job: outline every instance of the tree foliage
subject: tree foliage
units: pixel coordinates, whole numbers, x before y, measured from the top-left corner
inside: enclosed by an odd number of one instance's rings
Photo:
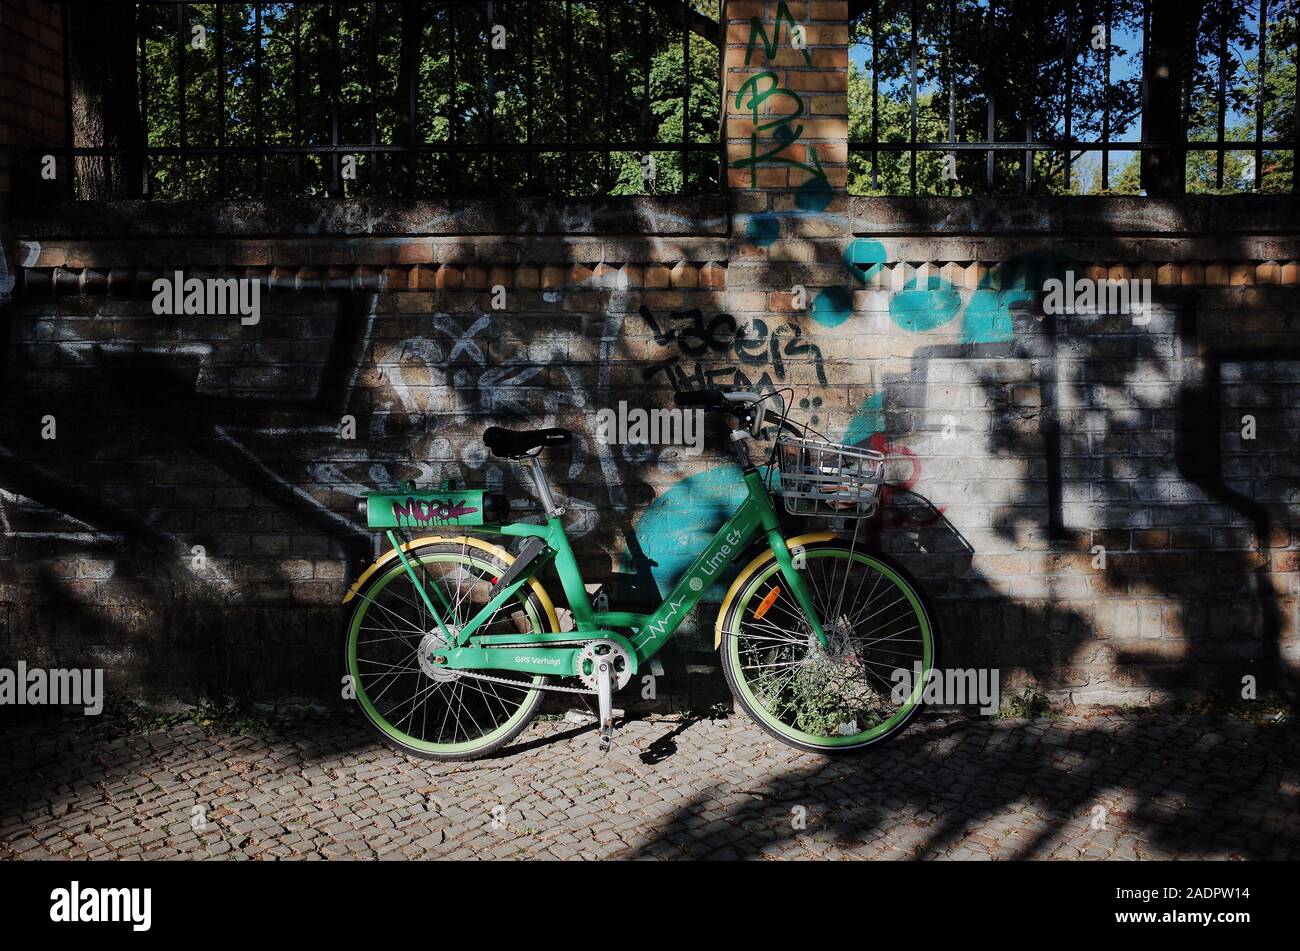
[[[863,143],[871,141],[873,99],[879,142],[910,142],[913,38],[911,15],[915,9],[916,139],[935,143],[988,141],[991,112],[993,140],[1005,142],[1039,141],[1060,145],[1034,154],[1031,184],[1026,188],[1024,151],[995,151],[991,177],[985,151],[954,150],[957,179],[945,176],[943,151],[921,151],[917,158],[916,193],[952,195],[1085,192],[1101,191],[1100,154],[1077,147],[1079,142],[1141,138],[1144,5],[1140,0],[915,0],[868,0],[854,3],[853,42],[866,54],[851,58],[849,89],[850,140]],[[1174,103],[1190,141],[1213,141],[1217,134],[1219,60],[1226,41],[1226,139],[1253,139],[1258,82],[1258,0],[1189,0],[1188,33],[1178,41],[1185,52],[1181,103]],[[1295,109],[1296,0],[1270,0],[1263,138],[1284,141],[1293,137]],[[859,151],[851,161],[849,190],[857,194],[907,194],[911,191],[909,153],[881,152],[873,181],[870,156]],[[1252,156],[1242,151],[1225,155],[1224,187],[1215,188],[1216,153],[1193,149],[1188,155],[1188,191],[1239,191],[1253,187]],[[1265,191],[1290,190],[1294,151],[1266,151],[1262,186]],[[1141,187],[1136,155],[1126,168],[1111,170],[1110,192],[1135,194]],[[1068,154],[1072,175],[1068,189],[1063,178]],[[1065,121],[1071,115],[1068,153]]]
[[[412,141],[411,94],[414,90],[414,140],[420,153],[343,151],[336,153],[155,157],[151,162],[151,186],[158,197],[210,197],[260,194],[533,195],[714,191],[718,188],[718,48],[709,39],[689,33],[689,124],[682,123],[687,82],[683,24],[670,6],[646,0],[440,3],[429,0],[384,0],[378,3],[224,3],[196,3],[181,7],[143,7],[147,142],[153,148],[197,147],[406,146]],[[694,10],[716,22],[718,0],[691,0]],[[678,143],[685,140],[710,147],[685,154],[678,148],[653,149],[655,143]],[[645,153],[653,155],[653,178],[643,175]],[[205,42],[195,48],[193,30],[205,27]],[[350,155],[355,155],[356,179],[346,177]]]
[[[677,0],[341,1],[334,3],[141,4],[140,124],[124,121],[121,94],[108,119],[108,97],[82,93],[77,145],[129,148],[133,138],[156,149],[244,148],[261,154],[154,155],[144,176],[124,163],[97,176],[93,156],[77,163],[86,187],[112,182],[114,192],[142,176],[155,197],[236,197],[246,195],[536,195],[670,193],[718,190],[719,0],[690,0],[692,19],[685,23]],[[1100,156],[1078,142],[1140,138],[1145,7],[1141,0],[853,0],[852,40],[874,56],[852,58],[849,80],[850,140],[905,145],[912,137],[912,77],[915,58],[916,140],[940,144],[914,159],[918,194],[991,195],[1101,191]],[[1210,146],[1187,151],[1186,187],[1191,192],[1238,191],[1256,186],[1253,153],[1228,151],[1218,175],[1219,74],[1222,62],[1225,138],[1253,139],[1259,93],[1258,0],[1186,0],[1180,22],[1177,99],[1150,108],[1175,111],[1187,140]],[[1269,0],[1263,138],[1287,141],[1295,136],[1296,10],[1300,0]],[[862,194],[907,194],[914,187],[908,151],[857,151],[850,160],[849,190]],[[1265,191],[1288,191],[1294,176],[1294,150],[1265,151],[1258,184]],[[135,51],[123,50],[73,71],[85,91],[102,71],[119,92]],[[942,143],[985,141],[1054,143],[1034,153],[1027,185],[1024,150],[985,151],[943,150]],[[1140,162],[1112,156],[1110,192],[1140,191]],[[132,42],[127,30],[115,30],[112,43]],[[1097,32],[1108,22],[1105,47],[1099,48]],[[675,146],[683,140],[703,147],[689,152]],[[414,144],[418,152],[382,151]]]

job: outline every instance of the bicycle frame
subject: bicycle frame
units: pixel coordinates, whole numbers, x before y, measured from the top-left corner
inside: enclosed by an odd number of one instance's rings
[[[571,677],[575,672],[579,647],[544,647],[547,641],[568,641],[604,638],[616,640],[628,647],[635,668],[656,654],[735,558],[761,531],[774,552],[783,576],[823,647],[827,641],[807,585],[796,567],[781,530],[776,510],[758,471],[750,466],[743,475],[748,492],[743,502],[674,585],[668,595],[651,614],[594,610],[589,603],[585,584],[560,516],[551,514],[544,525],[517,523],[475,526],[473,532],[539,538],[547,547],[526,570],[503,587],[460,629],[449,628],[443,616],[453,610],[436,584],[431,597],[391,529],[386,534],[425,606],[435,619],[448,647],[433,654],[434,662],[452,669],[494,669]],[[574,620],[575,631],[562,633],[475,635],[478,630],[552,559]],[[631,638],[610,629],[617,627],[635,630]],[[516,646],[514,651],[502,650],[503,646]]]

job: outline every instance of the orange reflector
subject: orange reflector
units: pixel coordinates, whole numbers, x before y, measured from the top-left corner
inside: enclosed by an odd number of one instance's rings
[[[762,619],[776,601],[780,594],[780,590],[779,586],[774,586],[770,592],[763,598],[755,612],[755,619]]]

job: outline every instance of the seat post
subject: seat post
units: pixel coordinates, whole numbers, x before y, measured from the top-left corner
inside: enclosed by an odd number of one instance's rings
[[[518,460],[529,468],[534,485],[547,517],[552,518],[563,516],[566,512],[563,508],[556,506],[550,487],[539,458],[535,456],[527,456]]]

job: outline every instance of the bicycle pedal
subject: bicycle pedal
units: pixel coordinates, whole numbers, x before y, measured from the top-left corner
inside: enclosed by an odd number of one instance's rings
[[[583,726],[590,726],[598,723],[598,717],[589,711],[576,708],[570,708],[564,715],[565,722]]]

